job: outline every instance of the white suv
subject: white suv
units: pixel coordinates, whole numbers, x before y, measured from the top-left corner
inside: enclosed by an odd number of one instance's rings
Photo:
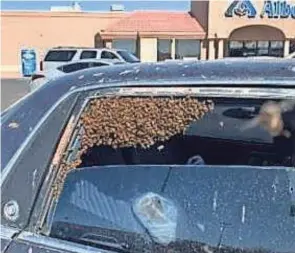
[[[46,54],[43,61],[40,62],[40,71],[56,68],[61,65],[75,61],[89,59],[115,60],[116,60],[128,63],[136,63],[141,62],[136,56],[129,52],[125,50],[118,49],[96,48],[89,48],[67,47],[57,47],[49,50]]]
[[[35,90],[43,85],[49,81],[63,76],[69,74],[85,69],[90,68],[111,66],[121,64],[125,64],[125,62],[121,61],[108,60],[88,59],[82,59],[84,60],[75,61],[71,61],[68,63],[60,65],[58,67],[45,70],[46,71],[39,71],[32,75],[30,80],[29,87],[30,92]]]

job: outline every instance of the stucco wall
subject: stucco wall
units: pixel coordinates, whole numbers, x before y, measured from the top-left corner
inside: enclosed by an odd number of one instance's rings
[[[2,39],[1,50],[1,74],[7,77],[21,74],[20,63],[20,50],[23,48],[36,48],[38,60],[42,57],[45,51],[50,48],[56,46],[86,46],[93,47],[95,44],[95,36],[100,30],[104,29],[113,22],[115,22],[127,14],[124,13],[67,13],[45,12],[1,12],[2,25],[1,30]]]
[[[202,26],[205,31],[207,31],[208,27],[208,19],[209,1],[193,0],[191,2],[191,13],[198,21]]]
[[[262,40],[260,41],[267,40],[281,40],[279,41],[285,40],[285,36],[282,30],[268,26],[258,25],[256,26],[248,26],[236,29],[230,35],[230,39],[233,40],[249,40],[249,34],[251,35],[251,39],[254,40]]]
[[[209,11],[208,34],[209,38],[214,38],[216,33],[218,38],[228,38],[233,30],[244,26],[257,25],[268,25],[279,29],[283,31],[286,37],[290,39],[295,37],[295,19],[291,18],[282,19],[266,18],[268,17],[261,18],[260,16],[262,8],[263,10],[264,1],[260,0],[252,1],[253,4],[256,9],[257,13],[256,18],[249,18],[245,16],[241,17],[233,16],[235,17],[225,17],[225,13],[227,9],[232,1],[223,1],[209,0]],[[295,5],[295,0],[289,0],[288,3]]]

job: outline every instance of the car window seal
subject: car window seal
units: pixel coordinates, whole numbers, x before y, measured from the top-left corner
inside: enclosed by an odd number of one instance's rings
[[[60,164],[62,160],[63,155],[62,155],[57,163],[53,161],[50,166],[49,170],[46,181],[47,179],[49,182],[47,188],[47,198],[43,201],[42,206],[42,210],[39,215],[36,228],[40,233],[44,233],[45,235],[49,235],[51,228],[52,224],[50,216],[54,214],[55,210],[58,200],[54,198],[52,187],[54,183],[58,177]],[[80,127],[78,124],[80,117],[88,102],[88,97],[86,100],[83,94],[80,94],[76,99],[76,105],[73,109],[72,112],[74,111],[76,106],[78,106],[78,112],[75,118],[72,123],[74,127],[70,127],[69,137],[68,141],[62,151],[63,154],[66,152],[69,158],[72,153],[68,151],[72,149],[72,146],[76,144],[75,141],[79,132]],[[64,135],[69,127],[69,123],[68,121],[61,136],[61,139],[64,138]],[[84,100],[81,106],[77,101],[80,99]],[[54,150],[54,158],[57,154],[58,148]]]

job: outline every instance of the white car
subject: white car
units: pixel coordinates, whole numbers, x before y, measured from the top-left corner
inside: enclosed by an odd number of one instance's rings
[[[61,65],[75,61],[81,60],[92,59],[111,60],[115,60],[124,62],[129,63],[137,63],[141,61],[134,55],[126,50],[117,49],[99,48],[90,48],[68,47],[57,47],[49,50],[46,54],[43,61],[40,62],[40,71],[43,71],[56,68]]]
[[[59,65],[58,67],[44,71],[39,71],[32,75],[30,81],[29,85],[29,89],[31,92],[35,90],[49,81],[60,77],[80,70],[89,68],[107,66],[120,64],[124,64],[125,63],[121,61],[111,60],[102,60],[92,59],[88,59],[86,60],[81,60],[62,65]]]
[[[292,53],[285,57],[285,58],[290,59],[295,59],[295,52]]]

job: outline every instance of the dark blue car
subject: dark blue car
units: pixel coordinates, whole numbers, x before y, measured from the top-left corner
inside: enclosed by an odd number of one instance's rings
[[[2,113],[1,138],[1,252],[13,253],[62,252],[74,253],[97,252],[192,252],[295,253],[295,62],[291,60],[251,59],[224,60],[191,62],[181,61],[151,64],[147,63],[88,69],[51,81],[18,102]]]

